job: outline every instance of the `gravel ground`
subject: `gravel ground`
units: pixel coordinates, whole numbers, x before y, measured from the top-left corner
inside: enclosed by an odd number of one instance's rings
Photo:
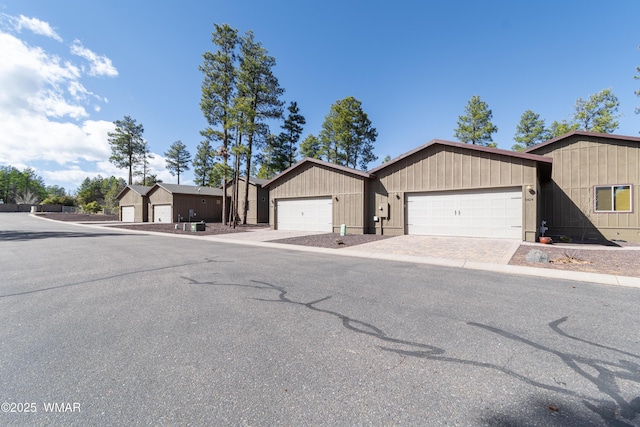
[[[104,221],[118,221],[118,215],[91,214],[79,213],[39,213],[36,215],[50,219],[61,221],[83,222]]]
[[[175,223],[142,223],[138,224],[114,225],[114,228],[132,229],[136,230],[162,232],[177,234],[213,235],[234,233],[250,231],[251,230],[268,228],[268,226],[258,225],[238,225],[235,229],[220,223],[207,223],[205,231],[191,232],[190,230],[186,231],[182,230],[183,225],[179,223],[179,228],[175,230]]]
[[[538,246],[528,245],[521,245],[515,253],[509,263],[511,265],[531,266],[541,268],[547,268],[571,271],[587,272],[618,275],[636,277],[640,277],[640,250],[625,250],[621,248],[601,250],[595,249],[576,249],[574,245],[570,247],[555,244]],[[531,263],[526,261],[525,257],[532,249],[538,249],[545,253],[549,256],[550,263]]]
[[[273,240],[272,242],[278,243],[327,248],[345,248],[388,238],[393,236],[385,236],[369,234],[348,234],[344,236],[341,236],[337,233],[330,233],[326,234],[319,234],[283,239]]]

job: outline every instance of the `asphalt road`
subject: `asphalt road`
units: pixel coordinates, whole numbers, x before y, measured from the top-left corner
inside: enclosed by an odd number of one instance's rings
[[[342,426],[368,425],[473,426],[640,426],[640,289],[618,287],[392,262],[284,250],[272,250],[167,236],[144,235],[47,221],[22,214],[0,214],[0,400],[0,425],[88,425],[221,426],[227,425]]]

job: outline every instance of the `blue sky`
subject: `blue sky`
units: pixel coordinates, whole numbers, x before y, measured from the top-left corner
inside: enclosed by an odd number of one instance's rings
[[[155,156],[152,166],[164,182],[177,182],[165,168],[163,154],[175,140],[183,141],[193,155],[201,138],[198,132],[207,125],[199,108],[202,53],[215,48],[210,42],[214,23],[228,23],[242,33],[250,29],[277,62],[274,72],[285,91],[284,102],[296,101],[306,119],[304,134],[317,134],[332,103],[349,95],[358,98],[378,132],[375,152],[380,159],[369,166],[374,168],[387,155],[395,157],[435,138],[453,140],[457,120],[471,96],[478,95],[489,105],[499,131],[493,136],[499,148],[510,149],[518,121],[525,110],[532,109],[548,122],[570,118],[576,98],[584,98],[605,88],[612,88],[620,101],[620,128],[614,133],[637,136],[640,129],[640,117],[633,112],[640,102],[634,93],[640,86],[635,67],[640,65],[640,31],[637,23],[640,7],[638,0],[603,1],[386,1],[326,0],[321,2],[291,1],[166,1],[0,0],[0,164],[34,168],[48,183],[75,190],[86,176],[127,176],[110,164],[107,137],[113,121],[128,115],[144,125],[144,136]],[[181,183],[192,183],[192,171],[181,177]],[[272,124],[272,132],[279,133],[279,124]]]

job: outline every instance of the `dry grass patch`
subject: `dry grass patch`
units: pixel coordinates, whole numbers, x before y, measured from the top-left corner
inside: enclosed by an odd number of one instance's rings
[[[559,264],[592,264],[592,261],[586,260],[579,258],[577,252],[569,251],[565,251],[563,255],[550,261],[550,263]]]

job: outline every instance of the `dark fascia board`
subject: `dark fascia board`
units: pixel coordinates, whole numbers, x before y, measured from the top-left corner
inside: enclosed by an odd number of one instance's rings
[[[222,192],[220,189],[211,187],[194,186],[173,184],[157,183],[148,191],[147,195],[153,191],[157,188],[161,188],[170,193],[171,194],[192,195],[215,196],[222,196]],[[199,188],[206,191],[200,192],[197,191]]]
[[[293,165],[262,185],[263,188],[271,186],[275,182],[281,179],[293,171],[306,164],[311,163],[341,172],[351,174],[366,179],[374,177],[371,173],[327,162],[317,159],[308,157]]]
[[[640,143],[640,137],[625,136],[612,134],[598,133],[583,131],[576,130],[539,144],[529,148],[522,152],[528,153],[532,153],[541,148],[558,142],[569,138],[573,136],[593,137],[609,139],[616,140],[631,141]]]
[[[535,161],[545,163],[552,163],[552,158],[538,155],[501,149],[482,146],[458,142],[435,139],[399,156],[369,171],[373,174],[393,164],[402,160],[427,148],[434,145],[438,145],[459,148],[468,150],[501,155]]]
[[[260,178],[251,177],[250,179],[249,177],[249,183],[257,187],[261,187],[265,186],[265,183],[269,182],[269,180]],[[227,187],[232,185],[233,181],[232,180],[228,180],[226,184],[227,184]],[[240,180],[245,181],[246,178],[244,176],[237,178]],[[221,186],[217,188],[222,188],[222,186]]]
[[[131,190],[135,192],[141,196],[146,196],[152,187],[151,186],[133,185],[127,185],[120,191],[116,197],[118,201],[124,194],[126,190]]]

